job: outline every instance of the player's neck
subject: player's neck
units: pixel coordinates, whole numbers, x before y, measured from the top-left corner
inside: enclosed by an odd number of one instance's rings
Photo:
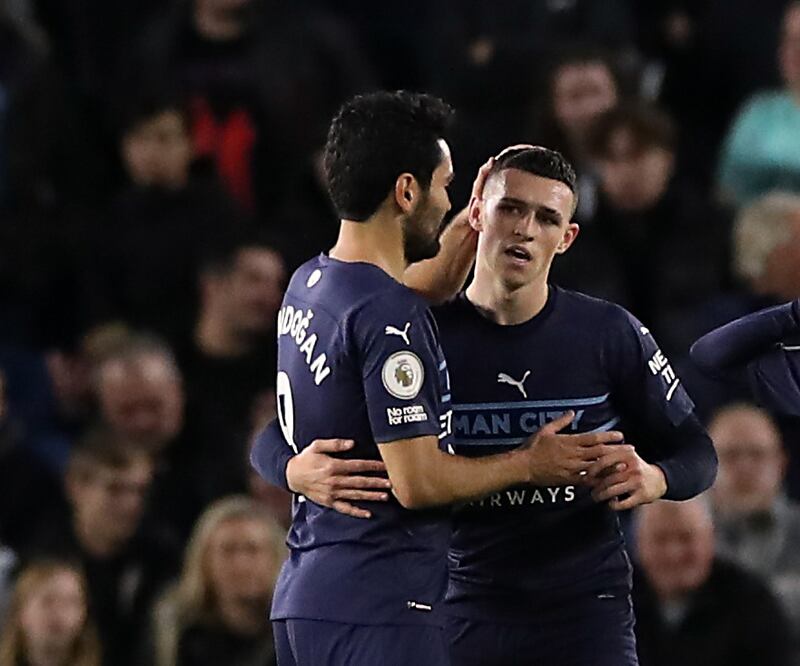
[[[545,279],[537,280],[517,289],[511,289],[499,279],[476,268],[476,274],[466,293],[467,297],[473,305],[483,312],[484,316],[501,325],[514,325],[523,323],[535,317],[545,306],[548,296],[548,286]]]
[[[399,219],[378,213],[364,222],[341,221],[339,236],[335,245],[329,253],[330,257],[341,261],[370,263],[380,268],[396,280],[402,282],[403,274],[407,267],[404,250],[402,225]]]

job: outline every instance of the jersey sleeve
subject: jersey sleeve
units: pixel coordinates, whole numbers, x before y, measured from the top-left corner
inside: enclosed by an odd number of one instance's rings
[[[607,342],[607,365],[612,381],[614,399],[624,419],[623,430],[628,440],[647,462],[658,464],[664,473],[667,481],[666,499],[687,499],[709,488],[716,476],[717,459],[713,444],[694,413],[694,405],[673,368],[648,329],[631,314],[619,308],[614,317],[615,323],[610,327]]]
[[[441,355],[438,339],[430,311],[417,297],[404,299],[374,299],[360,309],[354,320],[353,338],[358,347],[360,357],[365,400],[371,427],[376,444],[429,435],[439,435],[442,391],[439,379]]]
[[[274,419],[256,438],[251,451],[250,457],[251,465],[265,481],[273,485],[289,490],[286,478],[286,467],[289,461],[293,457],[294,453],[285,439],[277,419]]]
[[[718,328],[703,336],[691,348],[691,358],[695,364],[710,376],[746,378],[756,399],[767,408],[783,414],[795,416],[800,415],[800,299],[762,310],[738,319]]]

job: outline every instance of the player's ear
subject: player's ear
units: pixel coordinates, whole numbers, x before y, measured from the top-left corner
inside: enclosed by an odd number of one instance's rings
[[[470,225],[474,230],[479,232],[483,231],[482,215],[483,215],[484,202],[476,197],[472,197],[468,207],[468,218]]]
[[[578,235],[581,227],[576,223],[568,223],[561,240],[556,249],[556,254],[564,254],[574,242]]]
[[[421,192],[417,179],[411,173],[403,173],[396,179],[394,191],[395,202],[402,212],[408,214],[414,210],[420,198]]]

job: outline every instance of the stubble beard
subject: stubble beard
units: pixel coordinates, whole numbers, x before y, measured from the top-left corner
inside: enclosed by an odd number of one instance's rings
[[[439,235],[441,228],[441,219],[436,226],[435,231],[429,232],[431,216],[438,214],[429,203],[427,194],[416,209],[406,220],[403,227],[403,235],[404,255],[408,265],[436,257],[440,249]]]

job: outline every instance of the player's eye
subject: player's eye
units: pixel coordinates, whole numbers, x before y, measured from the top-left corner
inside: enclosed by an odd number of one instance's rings
[[[500,211],[506,214],[518,216],[522,214],[522,210],[521,207],[513,204],[509,204],[500,204],[498,207]]]

